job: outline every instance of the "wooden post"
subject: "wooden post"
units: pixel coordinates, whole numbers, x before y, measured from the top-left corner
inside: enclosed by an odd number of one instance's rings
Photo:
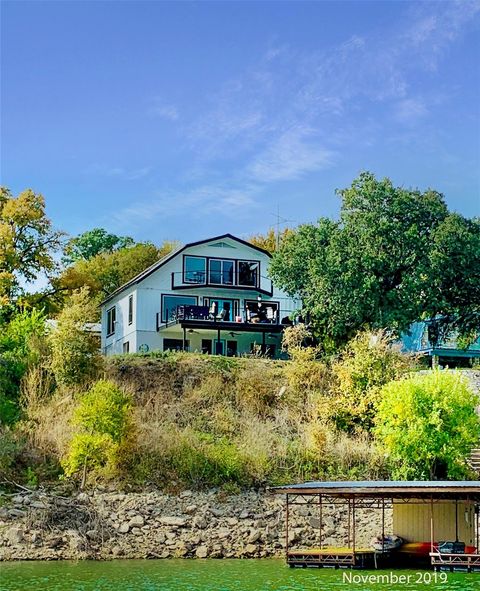
[[[186,327],[183,327],[183,339],[182,350],[185,351],[186,347]]]
[[[287,492],[286,499],[286,549],[286,556],[288,562],[289,539],[288,535],[289,519],[289,496]]]
[[[385,547],[384,549],[385,539],[385,499],[386,498],[382,497],[382,554],[384,553]]]
[[[322,521],[323,517],[322,504],[322,496],[320,493],[319,498],[319,546],[321,550],[322,548]]]
[[[352,549],[354,555],[355,553],[355,504],[355,497],[353,497],[352,502]]]
[[[434,513],[433,496],[431,496],[431,504],[430,502],[431,508],[431,552],[433,552],[434,548]]]
[[[458,542],[458,499],[455,499],[455,541]]]
[[[351,508],[350,499],[349,497],[347,501],[348,503],[348,517],[347,515],[348,523],[347,530],[348,540],[347,545],[349,549],[351,546]]]

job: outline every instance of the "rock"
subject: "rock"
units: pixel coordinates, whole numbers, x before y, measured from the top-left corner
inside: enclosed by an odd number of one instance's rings
[[[11,527],[7,532],[7,538],[12,545],[20,544],[23,541],[25,532],[23,528],[19,527]]]
[[[216,508],[209,507],[209,512],[214,516],[218,518],[223,516],[223,511],[220,510]]]
[[[24,497],[20,495],[15,495],[11,500],[13,504],[20,505],[22,505],[24,502]]]
[[[55,549],[62,545],[63,541],[61,537],[54,537],[50,539],[49,539],[47,543],[47,548],[54,549]]]
[[[247,544],[244,549],[244,553],[247,554],[254,554],[257,550],[257,546],[254,544]]]
[[[237,525],[238,523],[238,519],[236,518],[227,518],[226,521],[228,525],[233,526]]]
[[[129,532],[130,528],[130,524],[126,522],[123,522],[119,527],[117,531],[120,533],[124,534]]]
[[[258,530],[253,530],[250,534],[247,540],[248,543],[251,544],[258,541],[261,537],[261,532]]]
[[[131,528],[136,527],[140,527],[144,525],[145,521],[144,522],[144,517],[141,515],[134,515],[130,520],[129,525]]]
[[[207,558],[208,554],[208,550],[206,546],[200,546],[196,549],[195,556],[198,558]]]
[[[188,498],[192,496],[193,495],[192,491],[188,490],[184,490],[186,491],[182,491],[179,496],[183,499],[184,498]]]
[[[23,517],[25,514],[26,513],[22,510],[13,508],[8,510],[8,515],[11,517]]]
[[[90,530],[86,531],[86,537],[92,540],[96,539],[97,535],[97,531],[95,530]]]
[[[195,513],[198,507],[197,506],[197,505],[192,504],[194,505],[188,505],[185,510],[186,513],[191,515],[191,514]]]
[[[248,510],[244,510],[240,513],[239,518],[240,519],[246,519],[250,516],[250,512]]]
[[[186,525],[186,521],[184,518],[176,517],[163,517],[159,520],[161,524],[168,526],[184,527]]]
[[[46,502],[42,501],[33,501],[32,503],[31,501],[30,507],[37,509],[46,509],[48,508],[48,504]]]
[[[207,521],[202,517],[198,516],[194,518],[192,522],[193,526],[198,528],[201,529],[205,529],[207,526]]]

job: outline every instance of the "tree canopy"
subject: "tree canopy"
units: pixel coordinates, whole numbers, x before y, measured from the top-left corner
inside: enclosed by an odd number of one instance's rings
[[[76,237],[69,240],[66,245],[64,251],[64,263],[71,264],[81,260],[88,260],[101,253],[110,253],[135,244],[133,238],[126,236],[119,236],[109,233],[104,228],[95,228],[87,231]]]
[[[33,282],[40,274],[52,272],[56,266],[54,254],[60,247],[61,243],[62,233],[54,230],[45,212],[45,202],[43,196],[30,189],[25,190],[15,198],[8,188],[0,187],[0,305],[5,305],[22,293],[22,282]]]
[[[458,329],[463,335],[480,327],[480,226],[477,220],[470,220],[449,212],[443,196],[434,190],[422,191],[395,187],[389,179],[377,180],[373,174],[364,172],[346,189],[337,191],[342,201],[339,221],[322,218],[315,224],[302,225],[284,238],[280,250],[274,254],[270,272],[274,281],[292,295],[297,294],[302,298],[304,311],[317,337],[327,346],[333,347],[343,344],[359,330],[367,327],[374,330],[386,328],[398,333],[407,329],[411,323],[424,317],[437,318],[440,325]]]

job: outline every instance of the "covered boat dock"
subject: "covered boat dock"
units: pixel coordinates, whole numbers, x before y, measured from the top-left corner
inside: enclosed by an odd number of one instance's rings
[[[479,544],[480,528],[479,514],[480,502],[480,481],[346,481],[330,482],[314,481],[304,483],[282,486],[271,489],[275,494],[286,494],[285,526],[286,530],[286,558],[289,566],[309,567],[364,568],[399,565],[403,563],[430,566],[437,570],[461,570],[480,573],[480,548]],[[345,547],[329,547],[323,540],[323,508],[340,505],[347,508],[347,543]],[[301,547],[303,541],[293,540],[289,530],[291,513],[297,506],[316,514],[318,544],[314,547]],[[381,512],[381,531],[372,531],[372,537],[379,535],[380,547],[366,547],[357,543],[358,514],[363,509],[375,509]],[[387,534],[394,534],[402,539],[403,543],[399,548],[393,549],[386,546]],[[386,532],[386,511],[391,515],[392,531]]]

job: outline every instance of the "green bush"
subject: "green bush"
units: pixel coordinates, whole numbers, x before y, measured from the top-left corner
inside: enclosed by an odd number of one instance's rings
[[[77,407],[74,412],[73,421],[78,430],[72,438],[67,455],[62,463],[66,476],[71,476],[83,469],[82,486],[84,485],[88,471],[99,472],[112,476],[118,473],[120,464],[124,461],[133,431],[131,416],[132,401],[130,396],[122,391],[112,382],[101,380],[94,385],[87,393],[82,396]]]
[[[90,297],[88,288],[83,288],[73,293],[73,294],[59,315],[56,329],[52,331],[49,338],[52,351],[52,368],[57,384],[65,386],[81,386],[95,378],[101,363],[101,358],[99,352],[99,344],[94,336],[89,332],[85,331],[85,323],[95,316],[96,308]]]
[[[393,477],[401,479],[429,479],[444,478],[455,479],[467,477],[470,473],[465,460],[473,447],[477,446],[480,439],[480,418],[475,411],[479,401],[478,395],[473,393],[465,379],[458,372],[435,370],[398,381],[391,382],[381,389],[381,401],[378,408],[375,433],[378,441],[387,454],[392,464]]]
[[[46,332],[45,317],[42,312],[34,310],[27,310],[16,314],[8,323],[0,324],[0,423],[7,424],[12,424],[20,417],[19,398],[21,381],[29,368],[40,362],[42,357]]]
[[[383,332],[373,333],[365,332],[359,334],[349,342],[340,356],[332,365],[334,377],[331,387],[335,402],[333,418],[338,428],[347,431],[352,431],[360,428],[368,431],[373,427],[376,405],[379,399],[381,387],[391,381],[399,379],[414,368],[415,363],[413,358],[402,353],[399,346],[393,345]]]

